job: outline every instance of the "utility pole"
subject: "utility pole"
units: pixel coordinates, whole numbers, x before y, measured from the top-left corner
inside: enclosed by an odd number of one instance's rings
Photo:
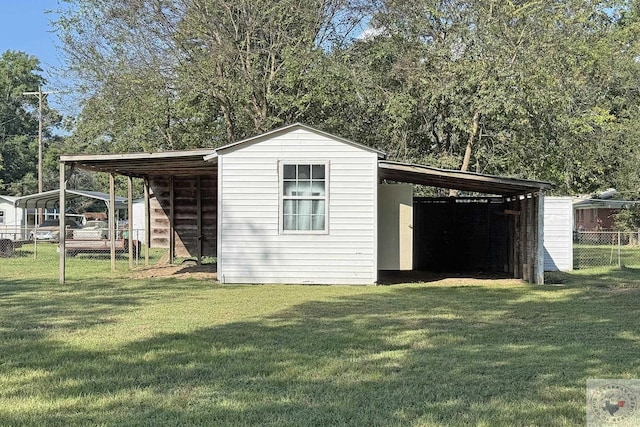
[[[46,95],[59,92],[55,91],[43,92],[40,86],[37,92],[23,92],[22,95],[37,95],[39,100],[38,107],[38,121],[39,125],[38,132],[38,193],[43,193],[43,142],[42,138],[43,124],[43,95]],[[41,223],[42,221],[42,213],[41,209],[38,209],[38,222]]]

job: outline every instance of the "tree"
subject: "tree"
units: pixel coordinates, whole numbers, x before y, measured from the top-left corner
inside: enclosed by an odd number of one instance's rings
[[[627,20],[628,29],[623,30],[615,17],[626,8],[626,3],[575,0],[559,2],[535,1],[509,2],[490,0],[425,0],[419,2],[396,0],[386,2],[374,22],[381,34],[371,42],[383,47],[394,40],[393,63],[386,67],[388,100],[407,99],[396,112],[394,123],[407,123],[404,143],[416,160],[438,165],[452,165],[452,158],[459,169],[550,180],[559,184],[559,193],[590,191],[606,184],[620,164],[618,141],[611,137],[626,125],[618,114],[619,87],[633,86],[637,78],[637,28]],[[637,97],[624,96],[625,102],[637,107]],[[634,146],[633,141],[624,141],[624,147]],[[636,116],[632,108],[625,108],[626,113]],[[615,83],[607,76],[617,76]],[[629,70],[623,76],[620,69]]]
[[[618,213],[613,216],[615,229],[623,231],[636,231],[640,230],[640,205],[634,204],[622,209]]]
[[[5,191],[11,194],[19,195],[31,193],[37,191],[38,125],[38,117],[37,113],[38,103],[37,97],[22,95],[26,91],[34,91],[45,84],[44,78],[40,75],[41,71],[38,59],[25,53],[10,50],[3,53],[0,57],[0,157],[2,161],[0,165],[0,184]],[[51,135],[50,128],[59,122],[60,118],[59,114],[50,108],[45,98],[43,107],[44,135],[44,142],[46,147],[51,141]]]
[[[316,0],[307,2],[270,0],[258,3],[247,0],[116,0],[69,0],[70,6],[56,23],[67,54],[70,68],[84,84],[79,89],[87,94],[74,134],[75,146],[91,150],[107,148],[111,151],[150,149],[176,149],[196,146],[214,146],[265,131],[281,124],[295,121],[305,113],[308,104],[302,101],[308,86],[305,81],[327,49],[340,45],[340,36],[347,37],[356,19],[351,11],[361,7],[356,0]]]
[[[635,138],[640,135],[638,14],[635,3],[625,0],[502,1],[496,0],[313,0],[308,2],[267,0],[260,3],[242,0],[67,0],[71,5],[57,23],[71,66],[86,97],[72,136],[73,149],[91,152],[155,150],[212,147],[260,133],[286,123],[301,121],[386,151],[392,158],[463,170],[549,180],[557,184],[557,193],[585,193],[613,185],[629,191],[640,182],[635,166],[640,158]],[[371,27],[362,33],[362,22]]]

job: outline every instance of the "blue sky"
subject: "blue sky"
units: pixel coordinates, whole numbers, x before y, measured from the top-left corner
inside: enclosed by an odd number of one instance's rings
[[[56,83],[61,81],[56,71],[62,65],[62,54],[57,50],[58,40],[52,29],[50,22],[56,16],[45,11],[59,9],[58,0],[0,0],[0,53],[10,50],[21,51],[36,57],[41,61],[42,74],[49,83],[43,90],[52,91],[60,89]],[[64,94],[49,95],[50,102],[60,110],[66,110],[60,103],[64,104]]]

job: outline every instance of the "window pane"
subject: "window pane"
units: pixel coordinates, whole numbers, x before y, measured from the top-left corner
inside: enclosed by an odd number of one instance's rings
[[[300,181],[298,182],[297,191],[297,195],[300,196],[310,196],[311,194],[311,182],[307,181]]]
[[[300,215],[296,218],[298,218],[298,230],[311,230],[311,216],[309,215]]]
[[[296,179],[296,166],[294,165],[283,165],[283,178],[286,179]]]
[[[298,179],[303,180],[301,179],[305,179],[307,180],[311,178],[310,173],[310,165],[298,165]]]
[[[297,187],[297,186],[295,181],[285,181],[283,184],[283,194],[286,196],[296,195]]]
[[[312,211],[312,201],[310,200],[298,200],[298,209],[296,213],[299,215],[311,215]]]
[[[294,215],[284,215],[283,220],[283,229],[286,230],[296,230],[296,218],[298,218]]]
[[[290,215],[295,213],[295,206],[296,200],[284,200],[283,203],[283,210],[285,215]]]
[[[312,177],[314,180],[319,179],[325,179],[325,165],[313,165],[312,168]]]
[[[312,184],[311,195],[316,196],[324,196],[325,194],[325,181],[313,181]]]
[[[312,218],[312,230],[325,230],[325,216],[323,215],[313,215]]]
[[[312,214],[317,215],[324,215],[325,213],[325,202],[322,200],[316,200],[312,201],[313,206],[312,209]]]

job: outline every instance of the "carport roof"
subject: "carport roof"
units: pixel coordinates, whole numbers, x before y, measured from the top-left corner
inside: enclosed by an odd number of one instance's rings
[[[51,190],[51,191],[19,197],[15,199],[14,204],[16,207],[27,208],[50,208],[59,206],[60,194],[60,190]],[[102,201],[109,204],[109,194],[100,192],[79,190],[74,190],[66,189],[66,195],[67,199],[83,197]],[[127,199],[116,195],[115,202],[116,209],[125,209],[127,206]]]
[[[99,155],[69,155],[60,157],[60,161],[78,168],[100,172],[114,173],[127,176],[142,178],[150,176],[189,176],[207,174],[215,170],[216,164],[204,161],[204,157],[214,153],[214,149],[202,149],[198,150],[171,151],[147,153],[105,154]]]
[[[379,160],[379,178],[387,180],[465,191],[506,196],[522,195],[552,188],[552,184],[548,182],[505,177],[429,167],[420,165],[383,160]]]

